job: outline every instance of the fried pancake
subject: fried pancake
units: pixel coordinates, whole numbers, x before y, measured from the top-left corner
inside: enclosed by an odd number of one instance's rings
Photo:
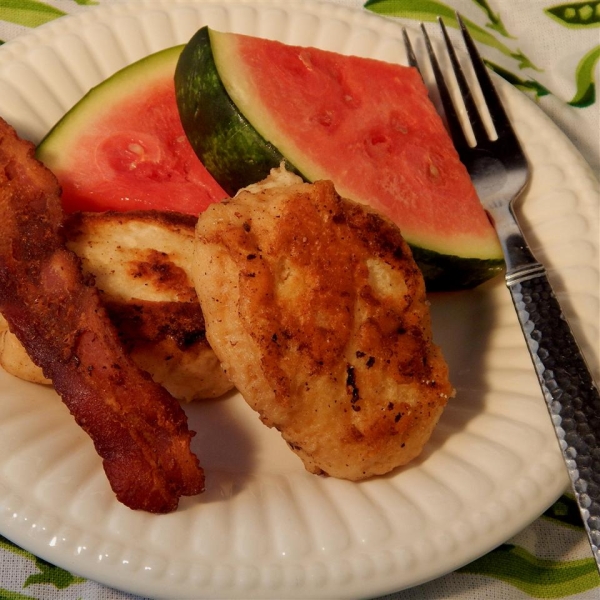
[[[241,191],[235,198],[209,207],[198,220],[193,277],[206,322],[207,337],[230,379],[266,425],[277,428],[309,472],[356,480],[385,473],[412,460],[421,452],[453,391],[440,349],[432,341],[430,318],[422,276],[397,226],[370,209],[338,196],[331,182],[304,183],[287,172],[274,171],[268,181]]]
[[[133,212],[75,213],[68,218],[64,227],[68,247],[82,259],[84,271],[93,275],[104,304],[119,333],[122,342],[136,363],[178,399],[188,401],[219,396],[232,388],[206,338],[204,320],[190,276],[196,218],[190,215],[155,211],[131,211]],[[0,364],[13,375],[35,382],[51,383],[29,359],[16,338],[9,331],[0,333]]]
[[[6,321],[0,314],[0,367],[12,375],[31,382],[42,384],[51,384],[50,380],[43,375],[42,369],[33,363],[26,351],[15,335],[10,332]]]

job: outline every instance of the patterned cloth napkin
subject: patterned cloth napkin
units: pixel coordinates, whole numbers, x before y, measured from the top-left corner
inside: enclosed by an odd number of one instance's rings
[[[433,20],[439,13],[450,23],[456,9],[466,18],[489,67],[535,100],[572,141],[596,173],[600,173],[600,103],[596,96],[596,84],[599,80],[600,40],[600,1],[556,3],[550,0],[381,0],[329,0],[337,3],[380,14],[410,25]],[[529,598],[564,598],[593,600],[600,598],[600,581],[574,500],[565,494],[543,515],[518,535],[485,556],[451,574],[417,587],[390,595],[385,599],[412,600],[448,598],[470,600],[480,599],[517,600]],[[0,600],[38,599],[43,600],[135,600],[135,597],[84,579],[42,560],[0,536]],[[113,0],[0,0],[0,44],[26,34],[30,29],[67,14],[73,14]]]

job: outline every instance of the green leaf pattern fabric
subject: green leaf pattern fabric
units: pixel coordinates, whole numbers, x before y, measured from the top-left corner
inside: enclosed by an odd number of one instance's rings
[[[21,25],[29,27],[34,27],[38,26],[65,14],[64,12],[44,2],[33,0],[28,0],[24,1],[18,0],[5,0],[2,4],[2,19],[8,21]]]
[[[459,10],[482,51],[488,67],[541,105],[575,142],[580,141],[577,129],[583,121],[577,116],[585,112],[598,127],[599,100],[596,93],[600,55],[600,1],[560,3],[524,0],[356,0],[331,0],[338,3],[352,6],[412,25],[422,22],[433,22],[439,14],[450,27],[456,27],[455,10]],[[600,578],[590,554],[577,507],[572,497],[565,495],[527,529],[493,551],[449,575],[409,590],[386,596],[386,600],[418,600],[452,598],[464,600],[488,599],[569,598],[576,600],[600,599]],[[0,536],[0,600],[135,600],[134,596],[110,589],[46,562]],[[17,37],[31,28],[111,0],[0,0],[0,44]],[[594,167],[598,167],[598,148],[592,142],[586,154],[586,142],[579,144],[579,149]],[[573,36],[579,36],[580,43],[572,44]],[[584,50],[576,54],[571,47]]]
[[[454,8],[444,3],[433,0],[424,0],[420,1],[410,0],[370,0],[365,3],[365,8],[382,15],[407,17],[420,21],[431,21],[435,22],[438,16],[442,17],[448,26],[458,28],[458,24],[454,12]],[[520,68],[529,67],[538,70],[534,63],[518,49],[511,49],[500,39],[467,17],[463,18],[473,37],[476,41],[494,48],[505,55],[516,60]],[[495,18],[499,24],[499,19]]]

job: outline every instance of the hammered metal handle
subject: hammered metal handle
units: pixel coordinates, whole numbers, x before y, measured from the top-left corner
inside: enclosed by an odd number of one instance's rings
[[[600,572],[600,396],[589,369],[541,264],[537,263],[508,273],[506,279],[555,429],[596,563]]]

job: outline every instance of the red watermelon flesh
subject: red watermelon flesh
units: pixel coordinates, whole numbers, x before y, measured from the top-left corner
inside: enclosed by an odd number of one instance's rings
[[[370,205],[397,222],[409,243],[445,254],[485,259],[502,257],[497,238],[464,167],[417,71],[413,68],[310,48],[297,47],[248,36],[211,31],[211,46],[220,77],[234,103],[264,138],[269,141],[310,180],[331,179],[341,195]]]
[[[211,203],[228,196],[201,163],[191,147],[183,130],[176,105],[173,74],[181,46],[158,53],[125,68],[89,92],[57,125],[38,147],[38,156],[57,176],[63,191],[63,206],[66,212],[83,211],[154,209],[199,214]]]

